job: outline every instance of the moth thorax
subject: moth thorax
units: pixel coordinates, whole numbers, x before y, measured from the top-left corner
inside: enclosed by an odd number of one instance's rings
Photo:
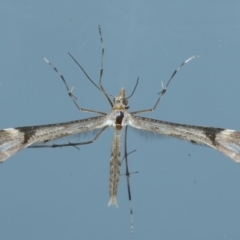
[[[124,113],[121,111],[120,110],[117,114],[115,121],[116,127],[117,130],[121,130],[122,128],[122,121],[124,117]]]

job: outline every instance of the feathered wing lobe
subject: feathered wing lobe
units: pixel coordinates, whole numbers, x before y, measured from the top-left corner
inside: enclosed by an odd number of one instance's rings
[[[26,127],[12,128],[0,130],[0,162],[2,162],[24,148],[28,147],[34,144],[44,142],[48,142],[48,141],[65,137],[76,134],[78,134],[89,131],[105,127],[107,126],[107,120],[106,116],[100,116],[98,117],[89,118],[87,119],[74,121],[56,124],[36,126]]]
[[[26,147],[26,144],[24,144],[24,133],[22,133],[18,130],[13,128],[11,129],[0,130],[0,162],[2,162],[6,160],[8,158],[13,155],[17,152]]]
[[[230,158],[237,162],[240,162],[240,132],[226,129],[221,132],[216,136],[216,140],[218,143],[219,148],[215,148],[218,150],[223,153]]]
[[[129,116],[129,125],[135,128],[148,131],[155,133],[174,137],[189,141],[193,143],[206,145],[215,149],[219,151],[227,156],[236,162],[240,162],[240,132],[226,129],[209,127],[185,125],[167,122],[136,116]]]

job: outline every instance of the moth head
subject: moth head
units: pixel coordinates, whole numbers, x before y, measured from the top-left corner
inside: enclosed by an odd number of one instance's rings
[[[115,109],[124,110],[130,108],[126,105],[128,105],[128,101],[125,97],[125,90],[123,87],[120,91],[119,95],[113,99],[113,109]]]

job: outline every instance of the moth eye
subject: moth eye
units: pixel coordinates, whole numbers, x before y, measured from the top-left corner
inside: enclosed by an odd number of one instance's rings
[[[127,99],[123,99],[123,103],[126,107],[128,104],[128,100]]]

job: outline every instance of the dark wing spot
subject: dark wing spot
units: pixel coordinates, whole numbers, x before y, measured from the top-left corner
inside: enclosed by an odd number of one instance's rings
[[[16,129],[24,134],[24,138],[23,143],[24,144],[28,143],[29,139],[33,136],[34,136],[36,132],[34,129],[33,131],[31,127],[18,127],[20,128],[16,128]]]
[[[208,137],[210,139],[213,145],[217,145],[216,141],[216,137],[219,133],[223,131],[225,129],[219,128],[214,128],[208,127],[204,129],[204,132],[207,138]]]

